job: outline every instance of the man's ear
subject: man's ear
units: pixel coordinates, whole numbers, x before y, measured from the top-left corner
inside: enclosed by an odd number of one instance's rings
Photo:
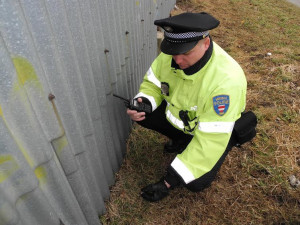
[[[204,45],[206,51],[209,47],[210,45],[210,38],[208,37],[207,36],[204,40]]]

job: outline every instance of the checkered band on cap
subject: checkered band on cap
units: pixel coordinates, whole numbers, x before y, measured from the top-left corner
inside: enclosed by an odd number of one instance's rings
[[[171,33],[166,31],[165,30],[164,35],[168,40],[168,41],[177,42],[187,42],[191,40],[193,40],[200,37],[203,38],[209,35],[209,31],[199,32],[194,32],[176,33]]]

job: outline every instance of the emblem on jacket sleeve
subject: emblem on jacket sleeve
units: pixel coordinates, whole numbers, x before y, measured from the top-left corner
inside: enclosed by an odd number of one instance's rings
[[[230,101],[230,99],[228,95],[219,95],[214,97],[213,98],[213,106],[215,111],[219,116],[223,116],[227,111],[229,107]]]
[[[169,84],[165,82],[161,82],[161,93],[164,95],[169,96]]]

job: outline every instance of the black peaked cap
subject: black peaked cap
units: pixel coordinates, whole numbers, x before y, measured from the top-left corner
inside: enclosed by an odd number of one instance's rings
[[[154,21],[154,24],[161,27],[165,30],[165,37],[160,46],[162,52],[169,55],[177,55],[185,53],[195,47],[199,40],[203,39],[208,35],[208,31],[213,29],[217,27],[220,22],[208,13],[203,12],[199,13],[184,13],[171,17]]]
[[[163,28],[167,26],[173,28],[173,33],[178,33],[185,32],[194,31],[198,32],[211,30],[215,28],[219,25],[219,21],[209,14],[204,12],[200,12],[202,13],[184,13],[171,17],[154,21],[154,24]]]

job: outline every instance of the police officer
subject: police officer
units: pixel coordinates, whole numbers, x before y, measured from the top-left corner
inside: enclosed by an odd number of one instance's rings
[[[164,147],[164,151],[178,153],[168,168],[165,176],[158,182],[147,186],[142,189],[142,197],[149,201],[157,201],[167,196],[170,190],[178,186],[183,186],[192,191],[200,191],[209,186],[215,177],[228,152],[237,143],[231,135],[236,121],[240,118],[241,114],[245,109],[247,85],[245,75],[239,64],[210,38],[209,31],[219,26],[219,21],[209,14],[202,11],[202,13],[185,13],[165,19],[156,20],[154,24],[164,29],[164,39],[161,44],[161,53],[153,62],[146,74],[140,87],[140,91],[135,97],[141,102],[151,105],[153,113],[147,114],[128,109],[127,113],[132,120],[147,128],[157,131],[171,139]]]

